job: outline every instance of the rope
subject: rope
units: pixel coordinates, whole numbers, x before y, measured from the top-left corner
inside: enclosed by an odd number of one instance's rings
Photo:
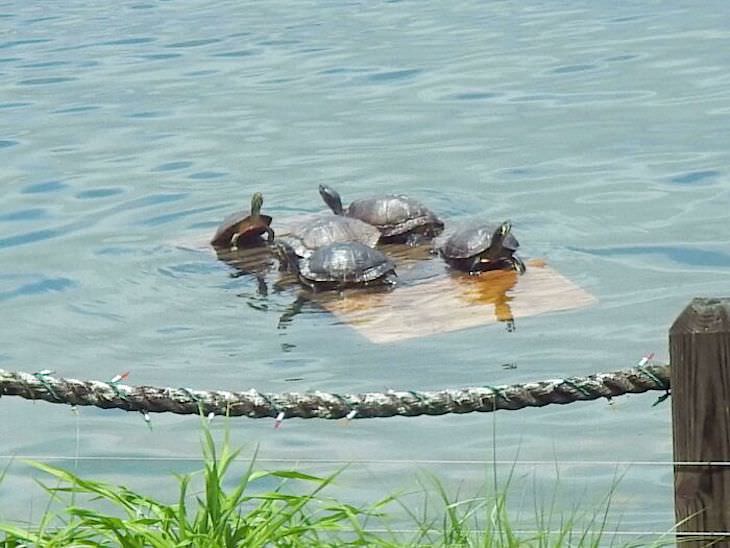
[[[136,412],[243,416],[251,418],[276,417],[279,421],[285,418],[317,418],[328,419],[457,414],[516,409],[616,397],[628,393],[641,393],[651,390],[669,391],[670,365],[647,365],[642,367],[587,376],[510,385],[472,387],[434,391],[388,391],[384,393],[336,394],[317,391],[305,393],[261,393],[255,390],[236,392],[216,390],[207,391],[182,388],[125,385],[118,382],[88,381],[53,377],[50,373],[36,374],[0,370],[0,396],[17,396],[27,399],[78,406],[93,406],[105,409],[115,408]]]

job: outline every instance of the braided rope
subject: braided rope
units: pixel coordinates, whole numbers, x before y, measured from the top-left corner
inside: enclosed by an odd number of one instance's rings
[[[0,396],[19,396],[23,398],[77,406],[94,406],[106,409],[114,408],[145,413],[210,414],[261,418],[268,417],[341,419],[430,415],[510,410],[615,397],[628,393],[641,393],[651,390],[669,391],[670,365],[648,365],[630,369],[587,376],[510,385],[472,387],[434,391],[388,391],[384,393],[335,394],[316,391],[305,393],[261,393],[255,390],[236,392],[216,390],[209,391],[178,388],[127,385],[116,382],[91,381],[57,378],[46,372],[32,374],[0,370]]]

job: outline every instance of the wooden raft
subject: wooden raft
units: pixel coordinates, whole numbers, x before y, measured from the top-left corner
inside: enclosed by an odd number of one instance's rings
[[[596,298],[553,269],[536,261],[529,261],[527,272],[521,276],[512,271],[494,271],[475,276],[447,273],[425,282],[412,285],[402,285],[386,293],[357,293],[352,291],[321,301],[322,306],[375,343],[382,344],[501,322],[507,322],[544,313],[568,310],[587,306],[597,302]]]

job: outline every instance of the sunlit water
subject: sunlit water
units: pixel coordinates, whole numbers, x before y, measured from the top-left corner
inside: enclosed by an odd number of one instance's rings
[[[105,379],[130,370],[129,383],[203,388],[349,392],[490,385],[586,374],[631,366],[649,350],[665,360],[667,327],[691,297],[724,295],[730,258],[727,223],[730,96],[729,28],[718,14],[725,3],[651,2],[619,7],[609,2],[268,2],[262,3],[142,0],[107,3],[80,1],[58,3],[0,2],[0,155],[3,196],[0,206],[0,367],[11,370],[52,369],[67,377]],[[335,185],[347,200],[396,190],[419,197],[448,221],[470,218],[511,219],[525,257],[539,257],[600,299],[583,310],[522,319],[513,333],[498,324],[378,346],[312,305],[279,330],[280,317],[297,293],[291,288],[261,296],[255,276],[231,276],[236,270],[195,245],[210,236],[226,213],[246,206],[254,189],[265,193],[265,212],[277,218],[322,211],[317,184]],[[344,428],[336,422],[291,420],[275,431],[272,420],[231,420],[234,443],[259,447],[264,466],[296,466],[295,460],[366,461],[346,471],[334,492],[352,501],[374,500],[396,488],[411,486],[418,470],[435,468],[448,485],[478,485],[492,476],[484,465],[408,464],[408,460],[465,460],[547,461],[517,466],[516,477],[553,492],[557,465],[565,507],[600,499],[622,471],[611,530],[666,530],[672,525],[671,466],[570,465],[570,461],[671,461],[669,404],[652,407],[655,396],[643,396],[499,414],[357,421]],[[151,432],[137,414],[53,406],[9,398],[1,399],[0,454],[67,458],[79,471],[172,497],[170,472],[197,469],[199,429],[194,417],[153,416]],[[47,500],[33,487],[27,467],[14,463],[0,489],[2,519],[33,519]],[[300,464],[301,469],[329,472],[335,464]],[[190,463],[165,459],[189,455]]]

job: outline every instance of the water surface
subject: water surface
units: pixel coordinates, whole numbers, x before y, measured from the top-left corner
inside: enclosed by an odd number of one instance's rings
[[[52,6],[13,0],[0,2],[0,182],[0,368],[31,371],[49,368],[68,377],[106,379],[130,370],[130,383],[227,389],[357,391],[491,385],[587,374],[630,366],[650,350],[665,359],[667,328],[691,297],[725,295],[730,255],[727,234],[730,92],[727,30],[717,1],[690,8],[677,1],[616,6],[608,2],[346,2],[120,1],[111,5],[74,1]],[[600,299],[592,308],[524,319],[512,334],[496,325],[376,346],[330,315],[309,309],[284,329],[276,328],[294,290],[260,296],[254,276],[231,277],[234,269],[210,253],[179,244],[204,240],[227,213],[245,206],[254,190],[264,192],[266,213],[282,217],[321,211],[316,186],[323,181],[340,189],[345,201],[379,192],[404,191],[418,197],[450,221],[468,218],[511,219],[525,257],[539,257]],[[306,460],[364,461],[344,474],[340,492],[354,500],[373,500],[410,481],[419,469],[435,467],[447,482],[477,484],[491,476],[481,465],[408,463],[412,461],[501,460],[548,461],[548,465],[523,464],[518,473],[551,491],[558,463],[567,502],[601,499],[620,465],[569,463],[573,461],[671,461],[670,405],[652,407],[653,395],[497,415],[355,421],[346,428],[332,422],[291,420],[275,431],[271,421],[233,420],[234,440],[267,459]],[[3,398],[0,454],[66,458],[82,472],[171,495],[169,473],[198,467],[171,459],[199,455],[196,419],[155,415],[151,432],[138,415],[83,408],[77,417],[67,408]],[[622,530],[668,530],[673,521],[670,465],[628,467],[614,505]],[[0,488],[3,519],[33,519],[46,501],[17,462]],[[301,467],[331,472],[333,466],[322,462]],[[160,460],[114,460],[110,457],[149,457]]]

